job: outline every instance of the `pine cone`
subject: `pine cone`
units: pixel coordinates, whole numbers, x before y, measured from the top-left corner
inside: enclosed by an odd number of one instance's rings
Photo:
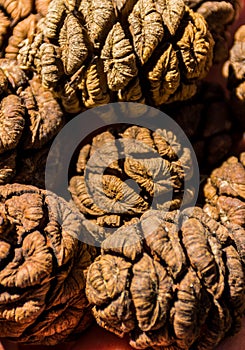
[[[175,120],[185,133],[190,140],[195,151],[201,171],[205,174],[209,173],[211,169],[226,157],[230,151],[233,143],[231,133],[233,125],[233,121],[231,117],[231,110],[228,101],[225,96],[225,92],[220,85],[208,82],[204,82],[199,87],[198,92],[191,100],[184,102],[180,102],[172,104],[163,107],[162,110]]]
[[[154,132],[146,128],[134,125],[129,127],[120,125],[118,128],[114,127],[98,134],[92,138],[91,142],[82,146],[76,163],[76,169],[71,177],[69,187],[74,203],[85,216],[103,227],[118,227],[136,220],[147,210],[151,207],[156,209],[171,208],[169,209],[179,208],[185,201],[185,205],[193,199],[194,193],[191,189],[184,188],[184,183],[192,177],[193,167],[190,149],[182,146],[175,135],[170,131],[158,129]]]
[[[225,224],[235,223],[245,228],[245,153],[240,154],[240,161],[235,157],[231,157],[218,168],[213,171],[204,188],[204,194],[207,203],[204,208],[205,212],[215,219],[220,221]]]
[[[44,344],[51,345],[63,341],[87,328],[91,322],[91,312],[85,294],[85,271],[95,256],[97,250],[80,241],[84,235],[89,236],[88,226],[82,215],[62,199],[50,192],[37,189],[36,187],[15,184],[11,185],[0,186],[0,261],[1,265],[0,278],[1,289],[0,296],[0,336],[19,342]]]
[[[113,235],[105,240],[102,245],[102,254],[89,266],[86,285],[86,292],[88,299],[93,306],[93,313],[99,325],[121,336],[128,333],[131,346],[140,349],[150,348],[157,349],[212,349],[226,336],[238,331],[245,307],[244,270],[245,264],[244,256],[245,231],[241,228],[234,233],[231,226],[229,229],[212,219],[199,208],[189,208],[179,217],[178,212],[149,211],[143,215],[138,223],[118,229]]]
[[[42,86],[39,78],[35,76],[31,79],[19,68],[15,60],[4,59],[0,59],[0,153],[1,157],[0,162],[0,185],[14,180],[14,176],[21,171],[21,159],[30,156],[34,158],[38,157],[39,150],[46,146],[60,130],[64,123],[64,118],[63,113],[58,103],[53,94]],[[44,181],[44,174],[39,177],[43,176]]]
[[[228,79],[228,87],[231,91],[231,104],[234,116],[238,119],[242,126],[245,127],[245,117],[244,119],[245,111],[245,57],[245,24],[239,28],[235,34],[234,38],[234,42],[233,46],[230,51],[230,55],[229,59],[225,64],[223,68],[223,72],[224,76]]]
[[[198,13],[202,14],[206,21],[207,21],[208,27],[213,37],[215,42],[214,49],[214,63],[218,63],[223,62],[228,58],[229,50],[228,44],[229,40],[229,35],[228,28],[234,21],[236,17],[239,7],[237,0],[184,0],[186,5]]]
[[[66,0],[52,0],[46,16],[44,25],[35,39],[24,44],[19,53],[19,64],[27,69],[34,68],[41,74],[43,84],[54,89],[60,96],[67,112],[75,113],[84,108],[89,108],[113,101],[126,101],[143,102],[156,106],[178,100],[185,100],[195,94],[197,81],[206,75],[212,63],[212,57],[213,39],[201,14],[195,13],[186,6],[182,0],[141,0],[135,1],[97,0],[70,1]],[[32,54],[33,48],[40,47],[35,58]]]

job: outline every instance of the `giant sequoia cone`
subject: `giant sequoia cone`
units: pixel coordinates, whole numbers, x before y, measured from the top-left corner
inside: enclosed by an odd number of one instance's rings
[[[11,185],[0,186],[0,308],[0,336],[9,338],[16,341],[30,343],[36,343],[52,345],[68,339],[72,334],[77,334],[89,326],[91,319],[91,315],[88,302],[85,296],[85,278],[84,273],[96,254],[95,249],[79,241],[84,235],[89,235],[88,226],[83,216],[62,199],[49,192],[37,189],[36,187],[15,184]]]
[[[122,227],[104,241],[102,245],[102,253],[89,268],[87,276],[86,293],[89,300],[93,305],[93,313],[99,325],[121,336],[128,333],[131,346],[141,350],[147,348],[176,350],[181,349],[212,349],[226,336],[238,331],[245,306],[244,274],[245,262],[245,230],[235,225],[226,227],[212,219],[199,208],[191,208],[185,210],[181,216],[177,212],[149,211],[143,215],[138,223]]]
[[[204,193],[207,203],[204,207],[204,210],[212,217],[220,220],[225,224],[234,223],[245,227],[245,153],[240,154],[240,161],[235,157],[231,157],[218,168],[213,171],[204,188]]]
[[[223,68],[223,74],[227,79],[228,83],[228,87],[231,91],[231,100],[230,102],[233,109],[233,112],[244,128],[245,126],[245,117],[244,119],[245,111],[245,57],[245,24],[239,28],[235,34],[233,46],[230,51],[230,55],[229,59],[225,64]]]
[[[78,1],[58,0],[52,0],[49,6],[47,14],[39,29],[33,38],[27,38],[19,52],[19,62],[22,67],[28,69],[36,69],[42,77],[42,81],[45,86],[53,88],[60,96],[67,111],[74,113],[79,111],[83,108],[88,108],[114,101],[127,101],[144,102],[156,106],[174,101],[187,99],[195,94],[197,81],[205,77],[212,63],[212,51],[214,43],[203,16],[194,12],[186,6],[183,0],[132,0],[128,1],[106,0],[82,0]]]
[[[39,78],[35,76],[31,79],[20,69],[15,60],[5,59],[0,59],[0,184],[4,184],[8,182],[16,182],[15,174],[20,181],[36,185],[29,173],[23,174],[23,163],[27,157],[33,160],[32,172],[34,173],[41,164],[34,160],[39,157],[38,153],[43,151],[47,144],[58,132],[64,124],[64,116],[59,104],[55,98],[52,92],[43,87]],[[39,172],[39,183],[41,186],[44,182],[44,174],[45,160],[42,160],[42,173]],[[22,176],[18,175],[22,172]]]
[[[76,164],[76,174],[70,180],[69,190],[76,205],[86,217],[104,227],[118,227],[138,218],[149,208],[160,209],[166,208],[174,209],[178,208],[184,203],[186,204],[193,199],[194,193],[191,188],[185,188],[185,182],[192,178],[193,167],[191,152],[187,147],[182,146],[177,137],[173,132],[162,129],[152,131],[146,128],[137,126],[125,126],[121,124],[99,133],[91,139],[89,143],[82,145]]]

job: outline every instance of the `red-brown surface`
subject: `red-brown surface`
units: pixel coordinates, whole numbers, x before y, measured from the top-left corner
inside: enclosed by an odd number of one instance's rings
[[[36,346],[24,346],[22,345],[18,347],[18,345],[7,342],[3,342],[3,345],[0,344],[0,350],[133,350],[128,344],[127,339],[121,339],[114,335],[102,329],[97,326],[92,326],[89,330],[82,335],[80,339],[76,342],[66,344],[58,345],[54,347]],[[243,329],[235,336],[227,339],[218,346],[215,350],[244,350],[245,344],[245,318],[243,324]]]
[[[102,329],[95,325],[83,334],[78,341],[66,344],[58,345],[54,347],[36,346],[27,346],[19,345],[4,341],[0,345],[0,350],[73,350],[128,350],[133,349],[128,344],[127,339],[121,339],[114,335]],[[245,350],[245,317],[243,320],[243,328],[238,334],[233,337],[227,339],[218,346],[216,350]],[[217,81],[221,82],[225,87],[225,81],[221,74],[221,66],[213,67],[209,75],[208,80]],[[240,0],[242,6],[242,10],[239,17],[236,22],[231,28],[231,38],[235,31],[240,25],[245,23],[245,0]],[[244,149],[245,145],[245,138],[237,143],[240,150]]]
[[[240,12],[237,19],[234,23],[230,28],[229,33],[230,31],[230,46],[232,46],[232,43],[234,34],[238,27],[245,23],[245,0],[237,0],[240,4]],[[218,82],[222,84],[223,87],[226,87],[226,80],[222,75],[222,70],[223,62],[222,64],[216,65],[211,68],[207,78],[208,81]]]

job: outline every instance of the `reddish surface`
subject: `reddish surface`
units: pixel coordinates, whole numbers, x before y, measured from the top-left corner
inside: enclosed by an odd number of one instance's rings
[[[77,342],[59,345],[54,347],[34,346],[21,346],[8,342],[3,341],[0,345],[0,350],[73,350],[128,350],[133,349],[128,344],[127,339],[121,339],[114,335],[96,326],[92,326],[87,332],[85,332]],[[216,350],[245,350],[245,319],[244,319],[242,330],[235,336],[224,341]],[[211,81],[221,82],[225,87],[225,80],[222,76],[221,71],[221,66],[213,67],[207,79]],[[231,38],[235,31],[240,25],[245,23],[245,0],[240,0],[243,8],[237,21],[231,28]],[[244,139],[239,141],[238,146],[240,150],[245,150],[245,135]]]
[[[240,4],[240,12],[237,19],[234,23],[229,29],[230,35],[230,44],[229,42],[230,47],[232,46],[234,34],[238,27],[245,23],[245,0],[237,0]],[[226,81],[224,77],[222,75],[222,68],[223,64],[219,64],[221,65],[216,65],[211,68],[207,78],[206,80],[215,82],[219,82],[225,89],[226,85]]]

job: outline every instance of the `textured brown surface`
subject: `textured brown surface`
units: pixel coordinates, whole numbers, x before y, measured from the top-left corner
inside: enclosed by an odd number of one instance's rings
[[[44,17],[44,15],[45,17],[48,11],[48,7],[51,1],[52,0],[35,0],[35,8],[37,13]]]
[[[183,201],[184,182],[192,177],[192,163],[189,149],[182,147],[177,138],[171,131],[158,129],[154,132],[142,127],[134,126],[121,126],[109,129],[94,136],[90,142],[81,147],[76,163],[76,167],[70,180],[69,189],[75,204],[86,216],[101,226],[118,227],[138,217],[151,207],[158,209],[167,208],[179,208]],[[189,199],[193,199],[193,193],[190,193]],[[91,157],[94,165],[91,165]]]
[[[74,180],[74,196],[87,217],[101,226],[126,226],[117,231],[115,247],[114,236],[105,241],[102,260],[92,284],[100,283],[99,274],[103,275],[109,292],[92,300],[100,305],[94,309],[98,323],[120,335],[130,332],[131,345],[144,348],[153,344],[158,349],[175,350],[193,345],[195,349],[212,348],[224,335],[237,331],[244,308],[244,230],[239,226],[231,226],[230,221],[244,226],[244,207],[239,198],[218,199],[217,206],[221,212],[213,216],[226,224],[227,228],[210,221],[199,212],[182,225],[182,231],[171,232],[175,219],[173,213],[165,219],[166,227],[149,236],[141,232],[149,230],[139,223],[139,218],[150,206],[150,199],[155,193],[162,195],[171,186],[175,187],[175,196],[171,204],[175,209],[182,201],[183,172],[190,170],[189,154],[181,150],[185,167],[176,165],[176,151],[179,147],[171,134],[155,137],[142,130],[142,132],[128,132],[125,137],[135,135],[164,159],[164,167],[143,154],[144,165],[130,154],[129,160],[110,166],[103,178],[103,192],[109,200],[101,204],[110,207],[111,202],[123,201],[135,207],[125,215],[108,215],[94,204],[86,190],[82,177],[88,158],[104,140],[115,140],[108,132],[104,138],[82,147],[77,166],[77,181]],[[40,16],[16,13],[16,24],[9,15],[0,20],[0,49],[2,36],[5,40],[2,53],[16,58],[19,43],[23,41],[20,56],[22,66],[26,69],[35,66],[42,79],[43,86],[56,90],[66,110],[75,114],[84,107],[89,108],[112,101],[133,101],[159,104],[187,98],[195,93],[197,80],[206,74],[209,48],[202,38],[211,40],[202,19],[174,1],[82,1],[57,1],[47,10],[48,1],[36,1],[35,6],[42,16],[48,13],[49,22],[43,20],[36,24]],[[51,92],[43,89],[38,78],[20,70],[13,61],[9,70],[4,62],[0,68],[1,125],[0,184],[12,181],[30,183],[43,187],[44,183],[40,175],[44,171],[48,142],[57,132],[62,124],[61,111]],[[71,290],[79,290],[81,281],[76,269],[82,270],[84,265],[75,268],[74,259],[80,260],[79,254],[74,254],[72,263],[68,262],[55,278],[56,270],[43,267],[48,278],[40,276],[40,262],[33,278],[26,266],[19,279],[21,283],[13,290],[11,285],[2,297],[2,305],[11,305],[7,311],[0,306],[0,315],[4,314],[7,332],[21,332],[21,341],[53,344],[66,339],[73,327],[77,333],[90,323],[85,316],[76,329],[77,316],[88,306],[83,292],[73,298]],[[9,242],[14,247],[5,260],[7,238],[2,239],[3,257],[0,251],[0,264],[11,260],[11,269],[29,259],[34,243],[37,253],[48,250],[56,269],[59,256],[56,240],[52,246],[53,235],[59,228],[52,222],[43,235],[47,212],[43,204],[43,219],[37,225],[48,249],[44,250],[35,228],[30,228],[25,221],[32,221],[32,201],[36,211],[41,202],[22,192],[17,194],[21,200],[12,200],[2,211],[11,210],[10,218],[17,227],[14,238],[24,236],[22,243]],[[210,106],[209,116],[203,134],[208,140],[208,162],[213,163],[226,152],[231,138],[226,133],[229,129],[229,121],[225,122],[215,117],[217,110],[224,112],[222,102]],[[235,13],[229,4],[221,7],[215,2],[206,2],[201,11],[211,24],[212,33],[220,31],[219,22],[226,25]],[[154,185],[147,167],[165,174],[171,169],[172,178]],[[219,43],[217,35],[215,52],[217,56]],[[70,311],[65,308],[68,298],[71,306]],[[58,280],[58,291],[52,288]],[[202,154],[203,145],[196,145]],[[143,244],[138,235],[146,237]],[[192,118],[187,127],[196,123]],[[158,209],[167,204],[162,200]],[[35,276],[39,280],[37,293]],[[49,306],[53,301],[61,304]],[[149,90],[152,96],[145,99]],[[47,258],[40,254],[42,262]],[[13,274],[14,284],[18,276]],[[36,261],[31,254],[30,262]]]
[[[7,13],[11,18],[12,22],[12,23],[16,23],[21,19],[22,19],[26,17],[31,13],[33,6],[34,0],[0,0],[0,5]]]
[[[7,47],[5,49],[5,57],[8,58],[13,59],[17,59],[17,56],[19,51],[19,47],[22,41],[26,39],[31,40],[33,40],[33,38],[36,32],[36,27],[38,22],[40,18],[40,16],[35,14],[30,14],[28,17],[18,23],[13,29],[12,35],[9,38]]]
[[[34,158],[29,160],[32,164],[33,179],[30,175],[31,169],[27,171],[29,179],[29,184],[39,185],[44,182],[44,171],[45,163],[42,156],[42,168],[38,162],[38,149],[42,155],[42,150],[53,138],[60,130],[64,123],[64,116],[59,104],[55,98],[52,92],[43,87],[39,78],[35,76],[31,79],[20,69],[15,60],[5,59],[0,59],[0,153],[1,157],[0,162],[0,183],[3,184],[14,180],[14,174],[16,173],[19,182],[26,182],[21,163],[23,158]],[[36,180],[34,174],[40,168],[44,169],[39,174],[39,183],[35,183]],[[18,176],[22,171],[22,178]],[[36,159],[36,168],[34,165]]]
[[[207,203],[203,209],[211,216],[216,219],[220,219],[225,224],[235,223],[245,228],[245,153],[240,154],[240,161],[235,157],[231,157],[218,168],[213,171],[204,188],[204,194]]]
[[[77,239],[84,234],[89,236],[83,216],[62,199],[51,193],[39,190],[35,187],[16,184],[12,185],[0,186],[0,261],[1,265],[0,278],[1,289],[0,296],[0,333],[2,338],[6,337],[19,342],[36,343],[51,345],[68,339],[72,333],[78,333],[88,327],[91,321],[91,316],[88,303],[85,296],[85,271],[91,262],[96,253],[95,248],[88,246]]]
[[[245,111],[245,25],[240,26],[234,36],[234,42],[230,52],[229,60],[225,64],[223,68],[223,73],[227,80],[227,84],[230,91],[231,96],[230,101],[232,109],[234,116],[238,119],[244,129],[245,125],[245,117],[244,119]]]
[[[53,0],[50,5],[42,27],[33,40],[28,39],[24,41],[18,58],[22,67],[36,70],[41,74],[44,85],[53,89],[61,96],[63,105],[67,112],[76,113],[84,107],[90,108],[111,101],[128,101],[145,102],[156,106],[176,100],[184,100],[190,98],[196,91],[196,82],[205,77],[212,63],[212,57],[213,39],[202,16],[189,9],[182,0],[173,1],[159,0],[142,0],[125,2],[108,0],[95,0],[75,1]]]
[[[0,113],[0,153],[4,153],[4,152],[15,148],[19,142],[23,132],[25,121],[24,114],[25,116],[25,110],[21,100],[18,96],[10,94],[5,97],[1,100]]]
[[[29,118],[29,122],[28,129],[25,136],[24,147],[26,149],[33,148],[35,149],[40,148],[44,145],[56,135],[61,128],[63,124],[63,114],[58,103],[51,91],[50,91],[42,87],[39,77],[33,77],[29,82],[30,87],[28,87],[20,93],[27,111]]]
[[[203,16],[207,22],[210,31],[213,37],[215,42],[214,49],[214,63],[224,62],[228,57],[229,48],[228,44],[229,40],[229,26],[236,20],[236,15],[239,11],[240,4],[235,0],[196,0],[184,0],[185,4],[197,12],[203,15]]]
[[[37,31],[38,31],[38,23],[40,19],[46,15],[48,10],[48,6],[51,1],[52,0],[0,0],[0,57],[4,57],[13,59],[17,59],[17,57],[20,47],[27,41],[33,41]]]
[[[6,35],[10,24],[10,20],[8,18],[1,9],[0,11],[0,51],[1,51],[5,38]]]
[[[228,228],[210,218],[201,208],[191,208],[184,211],[180,218],[178,212],[148,211],[143,215],[138,223],[121,228],[103,242],[102,247],[102,253],[89,268],[87,278],[86,293],[90,302],[94,305],[93,312],[98,324],[107,329],[121,336],[128,333],[131,346],[140,349],[151,347],[155,349],[212,349],[227,335],[238,331],[245,306],[244,273],[244,231],[240,226],[240,233],[235,225]]]

